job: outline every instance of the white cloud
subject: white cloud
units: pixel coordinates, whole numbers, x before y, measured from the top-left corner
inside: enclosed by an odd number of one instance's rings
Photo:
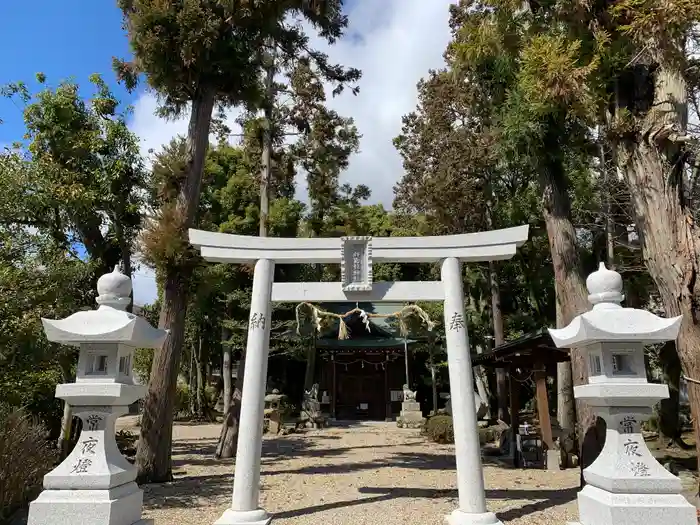
[[[134,295],[134,303],[138,305],[145,305],[153,303],[157,297],[157,288],[155,278],[155,272],[141,263],[133,274],[132,280]]]
[[[360,94],[355,96],[347,92],[329,101],[329,105],[342,115],[353,117],[361,134],[360,153],[354,156],[341,180],[354,184],[366,184],[373,191],[372,202],[380,202],[389,208],[393,200],[393,186],[401,177],[403,170],[400,158],[391,141],[401,131],[401,117],[414,109],[417,101],[416,83],[432,68],[440,68],[444,62],[442,56],[450,37],[448,22],[450,0],[356,0],[349,13],[350,24],[347,37],[332,46],[317,38],[312,38],[313,47],[327,52],[332,61],[361,69]],[[153,114],[158,104],[153,94],[145,93],[135,102],[131,128],[143,141],[143,151],[150,149],[158,150],[177,134],[185,134],[187,127],[187,118],[171,122],[160,119]],[[146,286],[147,275],[138,275],[135,279],[135,291],[139,282]],[[298,198],[305,200],[305,186],[300,180]]]

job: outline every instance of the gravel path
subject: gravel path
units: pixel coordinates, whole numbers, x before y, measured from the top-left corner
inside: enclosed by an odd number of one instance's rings
[[[273,525],[335,524],[442,525],[444,516],[457,507],[456,478],[453,447],[437,445],[425,441],[416,430],[399,430],[394,423],[365,423],[342,428],[334,428],[281,437],[265,437],[263,448],[261,487],[261,505],[274,516]],[[219,430],[219,425],[176,425],[174,432],[174,460],[176,481],[168,484],[145,486],[144,518],[155,518],[155,525],[212,525],[230,503],[233,478],[233,461],[216,461],[212,456]],[[486,460],[484,469],[489,509],[498,513],[501,520],[510,525],[562,525],[576,517],[576,496],[579,474],[577,469],[561,472],[505,469]]]

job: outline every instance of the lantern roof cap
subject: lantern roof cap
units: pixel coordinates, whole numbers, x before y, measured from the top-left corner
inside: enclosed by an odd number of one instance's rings
[[[616,342],[658,343],[676,339],[680,328],[682,317],[662,318],[645,310],[622,307],[620,303],[624,300],[622,278],[618,272],[607,269],[604,263],[600,263],[599,269],[588,276],[586,283],[589,294],[588,299],[593,306],[591,310],[579,315],[566,327],[559,329],[548,329],[554,343],[558,347],[569,347],[604,342]]]
[[[139,348],[161,348],[169,332],[152,327],[144,318],[125,311],[131,301],[132,281],[115,267],[114,271],[101,276],[97,282],[98,297],[96,301],[99,305],[98,310],[79,311],[64,319],[57,320],[41,318],[48,341],[77,346],[83,343],[120,343]]]

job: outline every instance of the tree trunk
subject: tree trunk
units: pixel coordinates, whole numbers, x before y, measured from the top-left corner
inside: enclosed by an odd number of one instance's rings
[[[190,348],[190,362],[188,382],[188,408],[190,415],[194,414],[196,411],[195,399],[196,399],[195,395],[197,390],[197,378],[196,371],[197,367],[196,358],[196,353],[193,348]]]
[[[663,345],[659,352],[659,360],[662,370],[662,381],[669,386],[669,398],[660,401],[658,409],[658,423],[660,438],[665,440],[669,446],[675,444],[686,450],[692,448],[682,440],[682,430],[679,417],[680,397],[680,381],[682,373],[681,363],[677,353],[676,346],[672,340]]]
[[[544,215],[554,270],[558,327],[567,326],[575,316],[588,310],[587,294],[576,241],[576,231],[571,219],[571,207],[563,165],[559,159],[551,159],[542,176],[543,205]],[[582,469],[587,467],[596,459],[604,444],[603,436],[595,432],[596,419],[589,407],[582,403],[577,403],[576,409],[580,450],[580,464]],[[572,384],[577,385],[584,384],[587,380],[587,367],[580,349],[570,349]],[[559,391],[566,389],[562,401],[564,416],[573,412],[573,391],[566,385],[568,371],[562,370],[557,378],[565,380],[560,383]],[[557,137],[548,137],[551,143],[546,151],[555,151],[559,149]]]
[[[493,327],[494,349],[504,344],[505,340],[503,324],[503,316],[501,306],[501,297],[496,264],[494,261],[489,261],[489,277],[491,297],[491,314]],[[508,383],[506,370],[503,368],[496,368],[497,415],[498,419],[509,424],[508,405]],[[494,230],[493,217],[493,192],[490,179],[485,188],[486,194],[486,225],[488,230]]]
[[[222,329],[223,351],[222,376],[223,384],[223,414],[226,415],[229,411],[231,403],[232,391],[232,377],[231,354],[231,348],[228,343],[230,331],[225,328]]]
[[[436,377],[436,368],[431,344],[430,361],[431,384],[432,396],[432,402],[433,408],[432,413],[433,415],[437,414],[438,406],[438,395]]]
[[[697,350],[700,346],[700,230],[694,221],[691,205],[685,192],[686,151],[682,141],[687,123],[687,105],[686,84],[681,74],[662,66],[657,69],[655,66],[638,67],[633,73],[637,89],[632,93],[623,93],[621,109],[632,102],[647,102],[649,111],[637,121],[639,132],[634,137],[620,142],[618,146],[618,163],[628,183],[646,266],[659,291],[667,316],[683,316],[678,339],[676,343],[679,358],[685,375],[693,379],[700,379],[700,355]],[[690,404],[695,429],[696,443],[700,443],[700,385],[689,381],[688,387]],[[641,101],[636,98],[641,84],[654,82],[653,101]]]
[[[305,372],[304,385],[304,391],[310,391],[313,385],[315,377],[316,361],[317,350],[316,347],[316,335],[314,331],[314,335],[312,343],[307,350],[307,360]]]
[[[269,55],[267,57],[268,62],[265,73],[265,81],[266,93],[264,111],[264,129],[262,149],[262,155],[260,185],[260,212],[259,237],[266,237],[268,233],[269,199],[269,188],[271,171],[272,151],[272,121],[274,102],[274,85],[275,63],[274,44],[272,45],[268,42]]]
[[[491,294],[492,314],[494,341],[494,349],[504,344],[505,340],[501,304],[501,296],[495,262],[489,260],[489,274]],[[503,368],[496,368],[496,386],[498,405],[497,418],[505,423],[509,423],[508,407],[508,382],[506,370]]]
[[[570,362],[557,363],[557,419],[561,429],[567,434],[567,443],[571,444],[576,441],[576,432],[577,428],[576,413],[576,406],[573,391],[573,378],[572,367]],[[557,303],[556,312],[557,326],[566,326],[562,319],[559,305]],[[567,459],[566,463],[568,466],[568,453],[575,452],[575,446],[574,449],[566,451],[567,455],[560,456]]]
[[[234,456],[236,451],[239,427],[239,423],[244,376],[242,372],[245,367],[245,353],[244,351],[242,357],[238,365],[238,372],[230,405],[228,410],[224,415],[220,436],[215,455],[216,459],[229,458]]]
[[[492,418],[492,414],[490,402],[490,393],[488,390],[488,380],[486,376],[486,372],[482,366],[478,366],[474,368],[475,377],[475,381],[478,393],[482,400],[487,405],[486,418],[489,422]],[[479,355],[483,352],[481,346],[476,346],[476,350]]]
[[[200,333],[197,339],[197,346],[196,350],[197,354],[196,362],[197,368],[196,372],[197,376],[196,405],[196,410],[195,417],[199,420],[203,420],[205,413],[205,402],[204,398],[205,388],[205,377],[203,357],[203,350],[202,335]]]
[[[61,428],[58,441],[58,445],[61,460],[65,459],[71,452],[73,417],[71,405],[64,400],[64,410],[61,424]],[[72,366],[75,361],[75,357],[74,352],[68,351],[62,355],[59,361],[62,373],[63,382],[68,383],[73,382],[75,378],[72,370]]]
[[[162,349],[155,351],[141,422],[141,429],[136,458],[139,483],[166,482],[172,480],[172,428],[177,379],[185,332],[185,319],[188,302],[188,291],[192,265],[170,265],[165,267],[163,300],[159,324],[160,328],[170,330]],[[176,204],[176,217],[181,220],[182,228],[181,235],[186,236],[188,228],[193,225],[199,202],[201,183],[216,92],[209,90],[199,90],[193,101],[187,136],[185,178],[179,191]]]
[[[270,54],[266,57],[269,61],[265,70],[266,99],[264,108],[265,120],[265,127],[263,136],[260,184],[260,210],[259,237],[266,237],[268,233],[269,197],[269,185],[271,177],[272,147],[272,122],[274,102],[274,84],[275,64],[274,43],[268,42],[266,47]],[[218,459],[232,457],[235,453],[237,443],[240,412],[240,400],[244,375],[244,364],[246,357],[246,346],[244,346],[238,370],[236,384],[231,404],[224,416],[219,441],[215,455]]]

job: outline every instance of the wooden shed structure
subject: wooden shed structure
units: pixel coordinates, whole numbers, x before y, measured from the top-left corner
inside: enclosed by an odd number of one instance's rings
[[[482,366],[486,368],[505,368],[509,378],[509,387],[511,426],[516,433],[519,427],[520,397],[520,382],[516,379],[531,372],[534,376],[536,387],[536,402],[542,437],[543,441],[549,449],[554,449],[546,382],[548,374],[556,377],[556,367],[557,363],[571,360],[568,350],[557,348],[554,344],[547,330],[541,330],[499,346],[488,352],[473,356],[472,361],[473,366]]]

